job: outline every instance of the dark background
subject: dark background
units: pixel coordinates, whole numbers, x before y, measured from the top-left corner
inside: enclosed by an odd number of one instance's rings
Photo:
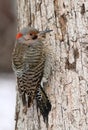
[[[16,20],[17,22],[16,13],[16,5],[15,0],[0,0],[0,72],[12,72],[11,63],[12,52],[15,40],[16,30]]]

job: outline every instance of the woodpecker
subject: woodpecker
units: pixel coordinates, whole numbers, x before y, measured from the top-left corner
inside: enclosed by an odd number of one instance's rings
[[[44,70],[46,58],[47,55],[45,50],[44,49],[44,44],[46,43],[42,42],[45,40],[46,33],[48,33],[52,31],[52,30],[39,31],[36,29],[32,27],[26,27],[22,29],[21,32],[18,33],[16,37],[16,41],[14,49],[12,55],[12,67],[16,75],[17,79],[17,84],[18,90],[21,96],[22,100],[23,106],[27,108],[31,106],[33,102],[34,98],[35,100],[36,98],[37,106],[40,110],[41,115],[42,114],[44,121],[44,122],[48,121],[48,115],[51,109],[51,104],[46,93],[45,92],[42,86],[43,86],[41,82],[43,77]]]

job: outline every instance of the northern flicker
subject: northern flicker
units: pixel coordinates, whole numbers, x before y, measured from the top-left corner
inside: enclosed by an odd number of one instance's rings
[[[21,32],[17,34],[16,39],[17,39],[16,42],[15,47],[13,51],[12,58],[12,66],[14,71],[15,71],[17,79],[17,82],[18,90],[22,98],[23,106],[30,107],[33,102],[34,99],[36,99],[37,105],[38,109],[39,108],[44,120],[44,121],[48,120],[48,115],[51,109],[51,104],[44,90],[41,86],[41,81],[43,76],[45,64],[46,58],[46,53],[44,49],[44,45],[43,41],[45,38],[46,33],[47,33],[53,30],[38,31],[37,29],[36,29],[32,27],[25,27]]]

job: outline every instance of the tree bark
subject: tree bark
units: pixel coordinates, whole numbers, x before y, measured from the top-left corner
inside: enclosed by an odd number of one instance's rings
[[[49,80],[49,87],[46,88],[46,93],[47,93],[52,105],[52,109],[50,113],[49,114],[48,129],[46,126],[41,115],[37,111],[36,106],[36,102],[34,101],[33,105],[28,110],[26,116],[22,111],[22,105],[18,91],[17,93],[16,116],[16,125],[15,130],[88,130],[88,83],[87,85],[88,77],[88,9],[88,4],[87,0],[76,0],[78,1],[70,0],[17,0],[18,12],[18,30],[19,30],[25,26],[28,25],[32,26],[39,29],[40,30],[44,30],[47,28],[52,29],[51,35],[47,35],[47,41],[49,42],[52,49],[52,56],[53,56],[51,60],[52,68],[51,74]]]

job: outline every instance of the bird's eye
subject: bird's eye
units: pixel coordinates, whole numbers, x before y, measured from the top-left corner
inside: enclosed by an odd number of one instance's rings
[[[32,36],[32,33],[29,34]]]

